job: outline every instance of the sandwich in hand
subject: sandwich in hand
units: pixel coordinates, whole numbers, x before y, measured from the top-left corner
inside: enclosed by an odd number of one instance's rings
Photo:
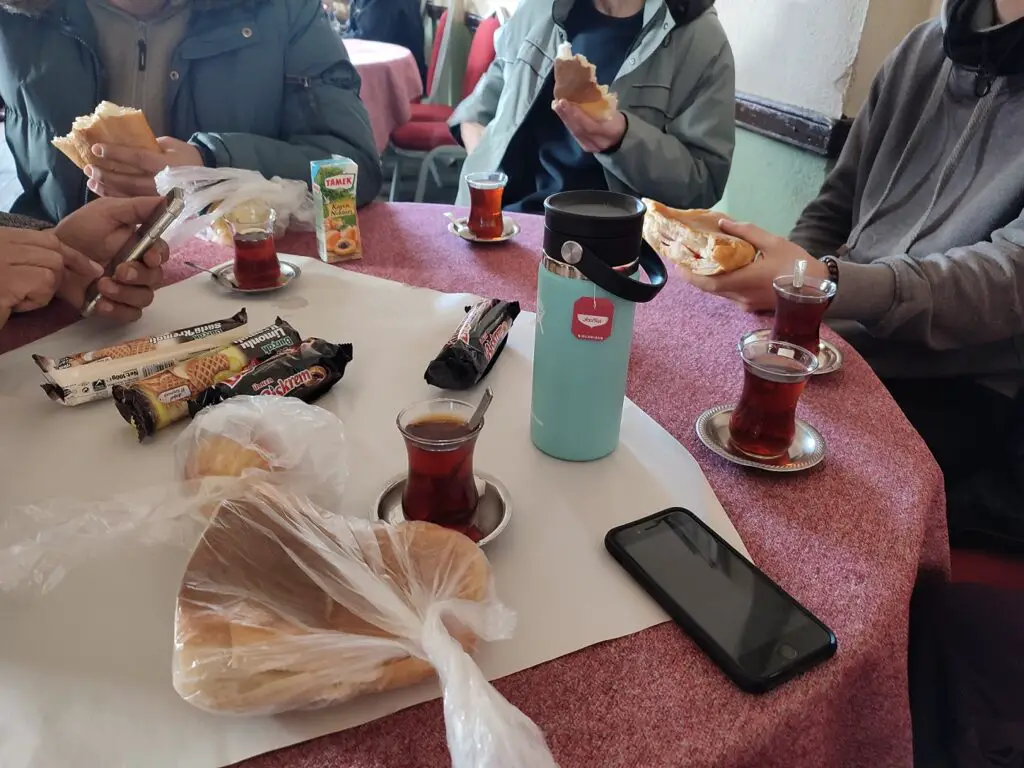
[[[608,119],[618,108],[617,95],[609,92],[608,87],[597,83],[595,66],[582,54],[572,55],[571,43],[561,43],[559,47],[557,56],[554,63],[554,99],[572,102],[594,119],[603,120]]]
[[[650,199],[643,198],[646,209],[643,227],[643,236],[647,243],[663,258],[702,276],[709,276],[730,272],[750,264],[756,256],[756,248],[745,240],[722,232],[718,223],[722,215],[712,211],[702,209],[684,210],[672,208]]]
[[[160,147],[142,111],[132,108],[122,107],[104,100],[96,108],[93,114],[76,118],[73,123],[71,132],[65,136],[53,138],[51,143],[81,169],[97,162],[91,148],[97,144],[108,144],[145,149],[160,152]],[[107,162],[107,167],[116,172],[133,173],[134,169]]]

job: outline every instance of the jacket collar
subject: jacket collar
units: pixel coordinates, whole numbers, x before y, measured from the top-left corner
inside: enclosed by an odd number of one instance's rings
[[[643,22],[644,26],[651,22],[662,9],[667,7],[677,25],[682,25],[690,23],[714,5],[715,0],[645,0]],[[559,26],[563,26],[575,2],[592,2],[592,0],[554,0],[552,15],[554,20]]]

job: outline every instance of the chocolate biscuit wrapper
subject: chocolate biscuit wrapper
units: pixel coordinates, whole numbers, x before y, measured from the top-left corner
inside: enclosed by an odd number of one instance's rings
[[[247,369],[239,374],[212,386],[187,402],[189,413],[193,417],[203,409],[237,396],[279,396],[294,397],[311,404],[328,392],[344,375],[348,363],[353,359],[352,344],[334,344],[318,338],[311,338]]]
[[[203,354],[178,364],[162,372],[128,386],[114,386],[113,396],[121,416],[136,428],[140,441],[188,415],[188,400],[214,385],[274,355],[280,351],[298,344],[301,338],[291,325],[278,318],[276,323],[248,337],[214,351]]]
[[[434,360],[430,362],[424,376],[428,384],[442,389],[453,390],[463,390],[475,386],[488,374],[504,348],[513,324],[520,311],[520,303],[493,299],[484,299],[466,308],[467,315]]]
[[[155,375],[177,364],[209,351],[223,347],[247,335],[247,315],[244,309],[229,318],[153,336],[135,339],[122,343],[57,359],[33,355],[34,360],[43,372],[44,382],[41,387],[51,399],[64,405],[74,406],[111,397],[113,387],[117,385],[125,386]]]
[[[32,356],[37,365],[45,373],[111,360],[131,358],[159,350],[170,348],[217,335],[244,327],[247,322],[247,312],[244,307],[232,317],[186,328],[174,330],[164,334],[133,339],[128,341],[94,350],[77,353],[57,359],[36,355]]]

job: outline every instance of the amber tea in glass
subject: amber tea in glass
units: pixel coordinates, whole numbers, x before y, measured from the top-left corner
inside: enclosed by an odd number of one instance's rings
[[[224,217],[232,233],[235,252],[234,265],[234,281],[240,289],[253,290],[272,288],[280,283],[280,267],[274,235],[276,215],[274,210],[261,201],[253,200],[241,204]]]
[[[451,399],[437,399],[409,406],[398,415],[398,427],[405,441],[408,457],[408,474],[402,498],[405,519],[427,521],[448,527],[465,528],[472,524],[478,501],[478,493],[473,472],[473,458],[476,441],[481,428],[470,429],[469,422],[474,410],[470,404]]]
[[[502,202],[503,192],[508,180],[506,174],[499,172],[480,172],[466,175],[466,181],[469,188],[471,204],[467,225],[474,236],[480,239],[494,239],[502,237],[504,233],[504,223],[502,213]]]
[[[765,460],[778,458],[787,454],[795,436],[797,403],[809,377],[818,367],[817,357],[808,350],[787,342],[758,339],[746,339],[742,344],[740,351],[744,366],[744,382],[740,400],[732,414],[729,425],[731,443],[736,450],[752,457]]]
[[[811,351],[814,355],[818,354],[820,346],[819,332],[823,317],[836,291],[836,284],[829,280],[821,280],[804,276],[802,284],[798,287],[794,285],[794,278],[791,274],[775,278],[773,285],[776,295],[776,306],[774,323],[771,333],[771,339],[791,343]]]

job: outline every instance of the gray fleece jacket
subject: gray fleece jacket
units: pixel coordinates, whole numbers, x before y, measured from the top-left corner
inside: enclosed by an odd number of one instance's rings
[[[876,79],[839,160],[816,199],[806,208],[790,238],[816,256],[835,253],[841,257],[838,294],[828,313],[829,322],[854,343],[882,377],[1008,376],[1011,381],[1024,381],[1024,89],[1024,75],[996,78],[987,94],[978,96],[976,75],[953,66],[944,54],[942,24],[936,19],[915,29],[890,57]]]

